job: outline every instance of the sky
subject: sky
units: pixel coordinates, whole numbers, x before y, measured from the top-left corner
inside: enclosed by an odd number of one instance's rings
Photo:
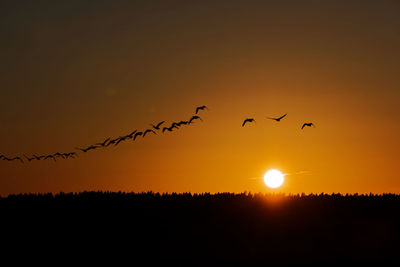
[[[147,136],[134,142],[126,141],[115,147],[82,153],[76,159],[36,161],[22,163],[0,160],[0,195],[31,192],[71,192],[87,190],[177,192],[272,192],[292,194],[301,193],[400,193],[400,14],[400,3],[396,1],[319,1],[315,0],[215,1],[71,1],[0,1],[0,154],[11,156],[77,151],[75,147],[82,147],[127,134],[136,129],[147,129],[150,124],[164,120],[168,123],[189,119],[197,106],[207,105],[209,110],[199,113],[203,120],[169,133]],[[286,175],[284,186],[273,190],[266,187],[262,178],[268,169],[279,169]],[[257,123],[241,128],[243,119],[254,117]],[[279,124],[265,118],[288,114]],[[316,128],[300,129],[303,122],[313,122]]]

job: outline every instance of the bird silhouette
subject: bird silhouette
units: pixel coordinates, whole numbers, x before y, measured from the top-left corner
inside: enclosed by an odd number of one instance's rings
[[[200,106],[196,108],[195,113],[195,114],[199,114],[197,113],[201,110],[203,110],[207,109],[208,111],[208,107],[204,105],[202,106]]]
[[[134,134],[138,131],[136,130],[134,130],[134,131],[124,137],[132,139]]]
[[[280,122],[280,120],[284,118],[284,116],[285,118],[287,114],[284,114],[284,115],[278,118],[276,118],[266,117],[269,119],[274,120],[278,122]]]
[[[95,149],[99,148],[97,147],[99,146],[92,145],[86,148],[77,148],[75,149],[81,150],[81,151],[86,153],[87,152],[90,150]]]
[[[179,129],[180,124],[176,122],[173,122],[170,127],[173,128]]]
[[[24,154],[23,155],[29,162],[37,158],[34,157],[30,158],[28,157]]]
[[[178,126],[185,125],[189,124],[189,122],[187,121],[181,121],[177,123]]]
[[[12,159],[5,156],[2,156],[3,161],[4,160],[11,161]]]
[[[64,159],[65,159],[65,158],[64,154],[57,152],[58,153],[54,153],[53,156],[56,157],[60,157]]]
[[[164,133],[166,130],[171,132],[172,131],[172,127],[163,127],[162,132]]]
[[[312,123],[304,123],[301,128],[302,129],[307,126],[307,127],[311,127],[311,126],[315,127],[316,126]]]
[[[160,122],[156,125],[150,124],[154,129],[159,130],[160,130],[160,126],[166,121],[162,121]]]
[[[40,160],[45,157],[45,155],[37,156],[38,155],[33,155],[33,158],[34,156],[36,160]]]
[[[134,141],[137,137],[138,136],[140,136],[144,133],[142,132],[139,132],[135,133],[135,134],[133,138]]]
[[[256,122],[255,121],[255,119],[253,118],[247,118],[243,121],[242,126],[243,127],[244,127],[246,123]]]
[[[68,159],[69,157],[76,158],[74,157],[79,155],[75,152],[69,152],[71,153],[66,153],[62,154],[65,156],[65,159]]]
[[[116,146],[121,142],[124,141],[129,137],[126,136],[122,136],[124,137],[120,137],[119,136],[118,141],[113,145]]]
[[[22,163],[24,163],[22,159],[18,156],[14,157],[15,158],[10,158],[3,156],[2,157],[3,160],[11,161],[18,160]]]
[[[144,138],[147,133],[151,132],[155,134],[157,133],[155,131],[151,129],[146,129],[148,130],[145,130],[142,136]]]
[[[106,140],[100,143],[95,144],[98,146],[100,146],[105,147],[107,142],[112,138],[107,138]]]
[[[112,144],[114,144],[120,139],[118,138],[114,138],[116,139],[109,140],[109,141],[105,146],[107,147]]]
[[[53,155],[46,155],[44,158],[44,160],[52,158],[55,162],[56,161],[56,157]]]
[[[192,116],[188,122],[188,124],[191,124],[194,120],[199,119],[202,121],[202,119],[198,116],[194,115],[196,116]]]

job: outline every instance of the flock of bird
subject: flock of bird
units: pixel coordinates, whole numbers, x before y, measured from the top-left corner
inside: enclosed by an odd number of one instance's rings
[[[247,118],[243,121],[242,126],[243,128],[246,124],[247,123],[251,123],[256,122],[254,118]],[[281,120],[287,116],[287,114],[285,114],[277,118],[275,118],[267,117],[267,119],[275,120],[276,122],[280,122]],[[315,125],[311,122],[307,122],[309,123],[303,123],[301,129],[304,129],[306,127],[315,127]]]
[[[107,147],[111,145],[116,146],[125,141],[130,140],[135,141],[140,135],[143,139],[147,134],[152,134],[156,135],[160,130],[163,134],[166,131],[171,132],[175,129],[179,129],[183,125],[188,125],[192,124],[196,120],[202,120],[197,114],[201,111],[208,110],[207,106],[203,105],[196,108],[195,113],[189,120],[185,121],[173,122],[168,128],[167,126],[161,127],[166,121],[162,121],[156,124],[150,124],[151,128],[149,128],[143,131],[135,130],[130,133],[126,135],[120,136],[114,139],[110,138],[105,139],[103,142],[96,143],[87,147],[81,148],[77,148],[75,149],[84,153],[88,152],[88,151]],[[0,155],[0,159],[7,161],[12,161],[17,160],[24,164],[24,159],[30,162],[33,160],[43,160],[52,159],[55,161],[58,159],[65,159],[74,158],[78,156],[78,152],[72,152],[64,153],[56,152],[58,153],[37,156],[35,154],[29,157],[24,154],[21,156],[12,157],[8,157],[4,155]],[[255,118],[246,118],[242,124],[243,128],[247,123],[251,123],[255,122]],[[266,117],[269,119],[279,122],[288,115],[285,114],[277,118]],[[307,122],[302,125],[301,129],[308,127],[315,126],[312,122]]]
[[[157,134],[158,130],[163,133],[166,131],[171,132],[175,129],[179,129],[183,125],[189,125],[193,123],[197,120],[202,120],[197,114],[201,111],[208,109],[205,105],[195,108],[195,114],[189,120],[185,121],[174,122],[168,127],[161,127],[166,121],[162,121],[156,124],[150,124],[151,128],[149,128],[143,131],[135,130],[130,133],[126,135],[120,136],[117,138],[107,138],[102,142],[91,145],[87,147],[81,148],[77,148],[75,149],[84,153],[88,152],[88,151],[107,147],[111,145],[116,146],[125,141],[130,140],[135,141],[140,135],[143,139],[147,134]],[[60,158],[63,159],[74,158],[78,156],[78,152],[72,152],[64,153],[56,152],[58,153],[36,156],[38,155],[33,155],[29,157],[24,154],[22,156],[10,157],[5,156],[0,154],[0,159],[7,161],[12,161],[17,160],[24,164],[24,159],[29,162],[33,160],[43,160],[52,159],[55,161]]]

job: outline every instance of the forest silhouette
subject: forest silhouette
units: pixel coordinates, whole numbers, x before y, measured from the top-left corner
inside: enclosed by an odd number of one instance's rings
[[[139,260],[167,262],[203,263],[208,264],[221,262],[251,264],[276,263],[320,263],[377,262],[398,261],[400,215],[398,211],[400,196],[394,194],[370,195],[312,194],[291,195],[275,194],[228,193],[208,194],[175,193],[163,194],[150,192],[142,193],[104,192],[91,192],[48,194],[21,194],[0,198],[3,230],[8,233],[4,244],[8,244],[8,249],[18,247],[18,251],[38,252],[42,255],[50,254],[68,258],[93,257],[122,259],[134,261]]]

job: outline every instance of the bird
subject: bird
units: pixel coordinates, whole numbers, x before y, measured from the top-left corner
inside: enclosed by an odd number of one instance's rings
[[[312,123],[304,123],[301,128],[302,129],[307,126],[307,127],[311,127],[311,126],[315,127],[316,126]]]
[[[13,158],[9,158],[4,156],[0,157],[4,160],[10,161],[19,160],[22,162],[20,163],[24,163],[22,159],[18,156]]]
[[[207,109],[208,111],[208,107],[204,105],[202,106],[200,106],[196,108],[195,113],[195,114],[199,114],[197,113],[201,110],[203,110]]]
[[[106,144],[107,147],[112,144],[115,144],[119,139],[120,138],[116,138],[111,140]]]
[[[34,157],[30,158],[28,157],[24,154],[23,155],[29,162],[37,158]]]
[[[163,133],[167,130],[171,132],[172,131],[172,127],[163,127],[162,131]]]
[[[160,130],[160,126],[166,121],[162,121],[160,122],[156,125],[150,124],[154,129],[159,130]]]
[[[124,137],[132,139],[134,134],[138,131],[136,130],[134,130],[134,131]]]
[[[180,124],[176,122],[173,122],[170,127],[173,128],[179,129]]]
[[[70,156],[71,157],[74,158],[76,158],[74,157],[79,155],[75,152],[71,152],[69,153],[65,153],[63,154],[67,160]]]
[[[155,134],[157,133],[155,131],[151,129],[146,129],[148,130],[145,130],[142,136],[144,138],[147,133],[151,132]]]
[[[98,143],[96,145],[104,147],[105,145],[106,147],[106,143],[111,139],[109,138],[107,138],[104,142]]]
[[[99,146],[92,145],[86,148],[81,149],[83,148],[77,148],[75,149],[81,150],[81,151],[86,153],[87,152],[90,150],[95,149],[99,148],[97,147]]]
[[[11,159],[5,156],[2,156],[3,161],[4,160],[11,161]]]
[[[247,122],[251,123],[249,122],[255,122],[255,119],[253,118],[247,118],[243,121],[242,126],[243,128]]]
[[[56,161],[56,159],[54,155],[46,155],[44,158],[44,160],[51,158],[55,161]]]
[[[269,119],[274,120],[278,122],[280,122],[280,120],[284,118],[287,114],[284,114],[284,115],[278,118],[274,118],[266,117]]]
[[[188,122],[188,124],[191,124],[194,120],[199,119],[202,121],[202,119],[198,116],[194,115],[196,116],[192,116]]]
[[[124,137],[120,137],[119,136],[118,141],[113,145],[116,146],[121,142],[124,141],[129,137],[126,136],[122,136]]]
[[[188,121],[179,121],[181,122],[177,123],[178,126],[190,124],[189,123]]]
[[[43,155],[39,156],[35,155],[32,156],[35,157],[36,160],[40,160],[46,156]]]
[[[58,153],[54,153],[53,156],[56,157],[60,157],[64,159],[65,159],[65,158],[64,154],[57,152]]]
[[[22,163],[24,163],[22,159],[18,156],[15,157],[10,159],[10,161],[17,160],[18,160]]]
[[[137,137],[138,136],[142,135],[144,133],[142,132],[139,132],[135,133],[135,134],[133,138],[134,141]]]

